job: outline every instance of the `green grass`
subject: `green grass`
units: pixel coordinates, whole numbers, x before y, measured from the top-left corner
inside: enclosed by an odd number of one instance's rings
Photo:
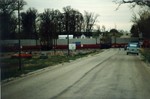
[[[150,49],[144,49],[140,51],[142,56],[143,56],[143,58],[144,60],[149,62],[150,64]]]
[[[98,53],[98,52],[94,50],[95,51],[91,51],[84,53],[80,53],[68,56],[66,55],[56,55],[50,56],[49,54],[48,58],[42,59],[44,58],[40,58],[40,56],[36,57],[38,56],[28,59],[21,59],[22,65],[22,71],[18,70],[19,63],[19,59],[10,58],[4,59],[1,60],[2,65],[1,68],[2,69],[1,78],[2,80],[12,77],[16,77],[22,75],[20,74],[25,74],[36,70],[44,68],[49,66],[53,66],[61,63],[68,62],[71,60],[73,60],[83,57],[88,56],[90,54],[94,54]]]

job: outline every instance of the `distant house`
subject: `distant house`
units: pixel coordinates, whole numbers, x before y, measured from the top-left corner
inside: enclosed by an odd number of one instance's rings
[[[83,33],[80,37],[81,39],[85,39],[86,37]]]
[[[91,38],[92,37],[92,33],[88,32],[80,32],[78,33],[79,32],[73,34],[74,36],[74,38],[82,38],[80,39]]]

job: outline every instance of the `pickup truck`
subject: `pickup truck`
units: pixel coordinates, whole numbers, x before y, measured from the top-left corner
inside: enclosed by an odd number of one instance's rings
[[[127,55],[130,54],[137,54],[138,56],[139,52],[139,49],[140,47],[138,43],[129,43],[127,47]]]

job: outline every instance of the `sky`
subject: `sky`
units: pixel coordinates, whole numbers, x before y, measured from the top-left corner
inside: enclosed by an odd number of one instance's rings
[[[98,19],[97,20],[96,24],[100,26],[100,27],[105,26],[107,31],[108,31],[113,28],[120,30],[130,31],[130,29],[133,23],[131,21],[132,16],[133,12],[134,11],[129,8],[129,4],[125,4],[121,5],[119,9],[117,11],[116,9],[118,6],[118,4],[116,4],[112,1],[114,0],[25,0],[27,3],[28,4],[24,6],[24,10],[26,10],[30,7],[33,7],[37,9],[39,14],[40,13],[44,12],[44,9],[50,8],[51,9],[57,9],[63,12],[63,7],[70,6],[72,6],[70,7],[79,11],[83,14],[84,14],[84,11],[92,12],[99,15]]]

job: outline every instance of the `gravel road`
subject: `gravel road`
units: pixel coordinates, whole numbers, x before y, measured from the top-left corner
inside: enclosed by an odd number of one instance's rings
[[[6,83],[2,83],[2,99],[150,99],[150,69],[140,60],[139,56],[135,55],[126,55],[125,51],[124,50],[114,49],[109,49],[102,52],[101,53],[91,56],[90,56],[66,63],[44,69],[38,72],[33,73],[31,74]]]

